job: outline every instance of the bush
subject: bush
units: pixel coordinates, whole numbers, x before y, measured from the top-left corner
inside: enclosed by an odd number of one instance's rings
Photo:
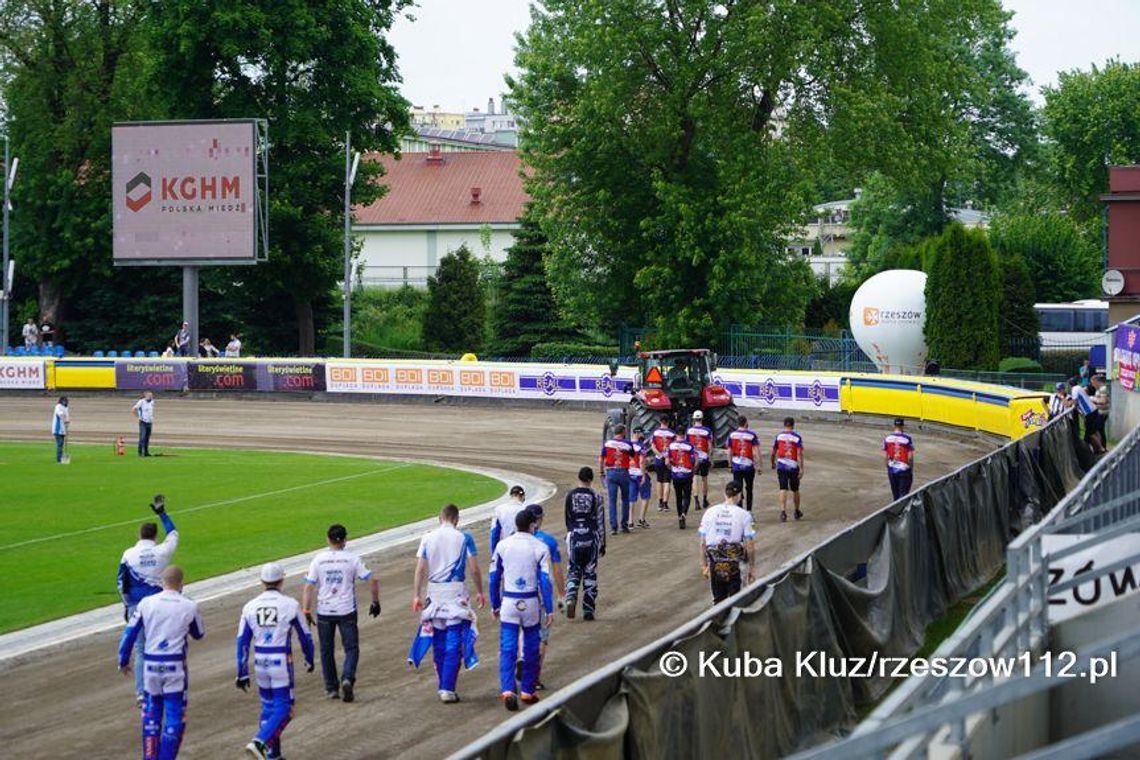
[[[1062,374],[1068,377],[1076,376],[1083,360],[1089,357],[1089,350],[1042,351],[1040,362],[1044,372],[1056,374]]]
[[[437,272],[428,279],[428,305],[424,316],[423,329],[424,342],[430,350],[444,352],[481,351],[485,337],[486,311],[480,265],[465,245],[441,259]]]
[[[1026,357],[1006,357],[1001,360],[998,366],[998,372],[1039,373],[1043,371],[1041,364],[1034,360]]]
[[[388,349],[400,351],[423,351],[422,324],[428,295],[425,290],[405,286],[398,289],[367,288],[354,291],[352,300],[353,316],[352,334],[354,346],[359,344],[367,354],[369,349]]]
[[[531,351],[531,358],[561,359],[569,357],[596,357],[608,359],[617,358],[619,349],[615,346],[609,346],[573,343],[567,342],[548,342],[536,344]]]

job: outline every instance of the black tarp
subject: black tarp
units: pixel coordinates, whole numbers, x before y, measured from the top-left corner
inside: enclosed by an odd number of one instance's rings
[[[793,566],[743,591],[720,617],[682,626],[672,638],[620,668],[603,668],[598,677],[569,696],[553,713],[534,711],[536,722],[511,735],[499,731],[459,754],[492,758],[629,759],[687,758],[726,753],[743,757],[779,757],[840,735],[854,724],[858,707],[874,703],[893,682],[881,674],[813,674],[819,666],[797,675],[797,653],[813,652],[839,659],[912,656],[921,646],[926,627],[960,599],[981,587],[1003,568],[1005,547],[1027,518],[1038,519],[1077,484],[1088,460],[1071,414],[928,485],[826,541]],[[782,677],[701,677],[697,671],[700,658],[738,660],[747,654],[756,661],[782,663]],[[686,675],[667,678],[658,667],[661,656],[671,650],[683,653],[690,663]]]

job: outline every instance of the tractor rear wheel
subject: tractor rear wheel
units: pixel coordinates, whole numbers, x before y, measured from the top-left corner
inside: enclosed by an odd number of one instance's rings
[[[630,435],[634,430],[641,429],[647,438],[658,428],[662,419],[668,417],[668,412],[653,410],[647,407],[639,398],[635,397],[631,400],[628,410],[629,430]]]
[[[603,427],[602,443],[604,443],[612,438],[614,428],[618,425],[624,425],[626,420],[625,410],[620,408],[612,408],[607,410],[607,414]]]
[[[726,445],[729,434],[738,427],[740,414],[735,404],[731,403],[726,406],[711,408],[705,411],[705,423],[713,431],[714,444],[718,449]]]

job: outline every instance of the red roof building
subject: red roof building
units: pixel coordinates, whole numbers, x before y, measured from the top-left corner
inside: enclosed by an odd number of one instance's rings
[[[435,152],[404,154],[399,158],[378,156],[386,172],[381,181],[389,188],[383,197],[370,205],[355,208],[353,231],[362,243],[362,283],[379,285],[424,284],[443,256],[465,244],[478,257],[488,256],[497,261],[503,261],[528,198],[524,189],[520,160],[516,152]]]

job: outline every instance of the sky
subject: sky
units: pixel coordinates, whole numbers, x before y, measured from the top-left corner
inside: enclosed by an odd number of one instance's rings
[[[488,97],[498,98],[505,90],[503,75],[513,72],[514,34],[525,29],[529,21],[529,0],[418,0],[419,6],[407,12],[416,19],[401,18],[394,26],[389,37],[397,52],[403,80],[402,94],[415,105],[430,108],[438,104],[445,110],[485,109]],[[1115,56],[1129,62],[1140,62],[1140,0],[1003,0],[1003,5],[1015,14],[1011,24],[1017,32],[1012,44],[1020,66],[1027,71],[1033,82],[1028,91],[1035,102],[1041,104],[1040,87],[1056,83],[1058,71],[1087,68]]]

